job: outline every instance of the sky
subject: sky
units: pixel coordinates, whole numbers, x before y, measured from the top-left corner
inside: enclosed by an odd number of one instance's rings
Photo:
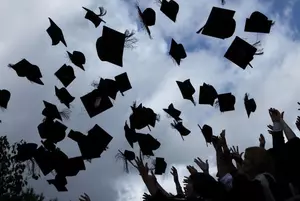
[[[37,181],[30,181],[30,185],[38,192],[44,193],[47,198],[56,197],[60,200],[77,200],[81,194],[86,193],[94,200],[123,201],[132,201],[141,200],[143,193],[147,191],[141,179],[135,169],[131,169],[129,174],[124,173],[121,161],[116,161],[115,156],[118,150],[131,149],[124,136],[123,127],[131,112],[130,105],[135,101],[153,109],[161,117],[151,134],[161,142],[161,148],[154,153],[158,157],[164,157],[169,165],[166,174],[157,178],[169,192],[175,192],[175,186],[169,173],[172,164],[178,168],[180,179],[187,174],[186,165],[192,165],[195,157],[209,160],[212,175],[216,173],[214,151],[211,146],[207,146],[197,124],[213,126],[214,134],[218,135],[225,128],[229,145],[239,145],[240,150],[257,145],[260,132],[265,134],[268,148],[272,143],[266,127],[270,122],[268,115],[268,108],[273,107],[285,112],[285,120],[295,129],[295,121],[298,114],[298,93],[300,89],[299,69],[300,41],[298,32],[300,25],[298,10],[300,6],[299,1],[293,0],[286,1],[276,0],[228,0],[224,8],[235,9],[236,30],[233,36],[225,40],[221,40],[195,33],[204,25],[213,6],[222,7],[219,0],[200,0],[194,1],[176,0],[181,7],[175,24],[162,13],[155,1],[140,0],[141,9],[152,7],[156,12],[157,23],[151,29],[153,38],[151,41],[144,31],[138,31],[139,23],[133,1],[117,0],[46,0],[42,2],[37,0],[28,0],[23,3],[16,0],[2,0],[0,10],[0,22],[1,26],[0,39],[0,88],[10,90],[12,95],[7,110],[0,112],[1,126],[1,134],[8,136],[11,143],[22,139],[40,144],[40,138],[37,129],[43,118],[41,112],[44,107],[43,100],[56,104],[60,110],[64,108],[54,94],[54,87],[63,87],[54,74],[64,63],[71,65],[65,51],[82,51],[86,57],[85,72],[74,66],[76,79],[67,89],[76,98],[72,104],[72,112],[70,120],[62,122],[71,129],[85,133],[96,124],[100,126],[114,137],[107,151],[99,158],[86,163],[86,169],[73,178],[68,178],[68,192],[60,193],[52,186],[48,185],[46,179],[54,178],[52,174]],[[127,29],[137,31],[135,37],[139,40],[134,49],[125,49],[122,68],[98,59],[95,46],[96,41],[102,32],[102,25],[97,28],[84,17],[85,13],[82,6],[95,11],[101,5],[108,11],[104,19],[108,26],[121,32]],[[118,95],[113,108],[91,119],[88,116],[79,98],[92,90],[91,83],[101,77],[111,78],[126,71],[134,87],[123,96]],[[183,100],[175,81],[183,81],[189,78],[196,90],[194,99],[198,100],[200,86],[205,82],[214,86],[219,93],[232,92],[236,98],[235,111],[231,112],[221,113],[214,107],[199,104],[195,107],[189,100]],[[253,67],[243,70],[222,57],[236,35],[251,43],[260,40],[265,53],[261,56],[256,56],[251,63]],[[39,66],[43,75],[44,86],[37,85],[17,76],[15,72],[6,66],[10,63],[15,63],[24,58]],[[255,11],[260,11],[276,22],[269,34],[256,34],[243,32],[245,20]],[[182,118],[185,126],[191,130],[191,134],[183,141],[179,134],[169,124],[173,121],[162,111],[171,103],[182,112]],[[63,30],[68,47],[61,45],[51,46],[51,41],[46,31],[49,26],[48,16]],[[171,38],[183,44],[187,52],[187,58],[183,60],[180,66],[176,66],[168,54]],[[79,156],[80,153],[76,143],[67,138],[57,145],[71,157]],[[257,111],[248,118],[244,109],[243,98],[246,92],[257,101]]]

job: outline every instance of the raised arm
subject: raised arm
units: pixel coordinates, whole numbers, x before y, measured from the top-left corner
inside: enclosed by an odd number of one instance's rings
[[[182,188],[180,184],[177,170],[174,166],[171,168],[171,173],[173,176],[174,181],[176,186],[177,195],[180,196],[182,196],[183,198],[184,194]]]

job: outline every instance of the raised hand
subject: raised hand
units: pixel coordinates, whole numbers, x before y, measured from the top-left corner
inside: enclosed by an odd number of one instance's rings
[[[172,174],[175,182],[178,181],[178,174],[177,170],[173,165],[171,169],[171,174]]]
[[[183,182],[185,185],[188,184],[188,179],[190,179],[186,176],[184,176]]]
[[[137,168],[139,172],[142,177],[143,178],[144,178],[148,177],[149,167],[148,169],[148,165],[146,162],[145,165],[144,165],[141,157],[136,157],[135,161],[136,163]]]
[[[267,126],[269,130],[268,129],[269,134],[271,134],[272,136],[273,132],[273,126],[271,125],[269,125]]]
[[[266,142],[264,137],[263,134],[260,134],[259,141],[260,142],[260,146],[261,148],[265,148],[265,144]]]
[[[89,197],[85,192],[83,196],[82,194],[79,199],[81,201],[91,201]]]
[[[143,196],[143,201],[149,201],[150,200],[152,196],[150,194],[144,193]]]
[[[198,157],[194,159],[194,161],[200,168],[203,172],[204,173],[209,174],[209,167],[208,160],[206,160],[206,162],[203,161]]]
[[[236,162],[240,162],[239,163],[243,161],[242,156],[244,153],[245,152],[239,153],[239,149],[238,146],[234,147],[233,145],[231,149],[230,147],[231,155],[231,156]]]
[[[296,126],[300,132],[300,116],[298,116],[295,124],[296,124]]]
[[[192,166],[187,166],[187,168],[191,175],[196,174],[198,171]]]
[[[285,112],[280,113],[277,109],[273,108],[270,108],[269,110],[269,114],[272,121],[273,122],[280,122],[281,119],[283,119],[284,113]]]

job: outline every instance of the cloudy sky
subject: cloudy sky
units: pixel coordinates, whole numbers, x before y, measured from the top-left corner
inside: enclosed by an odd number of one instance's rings
[[[76,98],[72,105],[72,114],[70,120],[64,122],[69,128],[85,133],[97,123],[114,137],[109,149],[98,159],[86,164],[87,170],[79,173],[77,177],[68,179],[68,193],[58,193],[54,187],[47,184],[46,179],[54,176],[43,177],[38,181],[32,181],[31,185],[39,192],[43,192],[48,198],[56,197],[60,200],[76,200],[81,193],[88,193],[92,200],[125,201],[141,200],[142,194],[147,190],[134,169],[128,174],[123,173],[121,161],[116,162],[115,157],[117,150],[130,148],[124,137],[123,125],[131,112],[130,106],[135,100],[151,108],[161,115],[161,120],[151,132],[162,144],[161,148],[156,152],[156,156],[165,157],[168,164],[168,172],[172,165],[178,167],[181,179],[187,173],[184,166],[193,163],[193,159],[198,156],[204,159],[209,159],[212,172],[215,172],[214,152],[211,146],[207,147],[197,125],[209,124],[213,127],[215,134],[219,134],[225,128],[229,145],[239,145],[241,149],[258,144],[259,133],[265,134],[270,147],[270,140],[265,127],[270,123],[267,110],[271,106],[285,111],[285,118],[293,128],[297,114],[300,86],[299,71],[300,53],[300,42],[298,32],[300,25],[298,10],[300,5],[296,0],[250,0],[227,0],[226,8],[236,10],[235,18],[237,25],[235,34],[227,40],[221,40],[194,33],[203,26],[213,6],[222,6],[219,0],[175,0],[181,5],[176,24],[171,21],[161,12],[155,1],[140,0],[141,8],[151,7],[156,10],[157,20],[156,25],[151,28],[153,40],[149,39],[145,32],[137,32],[136,36],[139,41],[134,49],[125,49],[123,68],[99,60],[95,48],[95,42],[102,32],[102,25],[97,28],[84,18],[85,13],[81,6],[97,11],[98,6],[104,6],[108,12],[104,18],[108,26],[121,32],[127,30],[138,30],[139,24],[132,1],[118,0],[43,0],[27,0],[25,4],[15,0],[2,0],[0,10],[1,31],[0,36],[0,88],[10,90],[12,94],[8,109],[0,113],[2,135],[8,135],[11,142],[23,139],[33,142],[40,143],[39,135],[36,128],[42,119],[43,100],[57,104],[60,109],[64,108],[54,95],[54,86],[61,87],[63,86],[53,74],[64,64],[71,64],[66,55],[66,51],[82,51],[86,57],[85,72],[74,66],[76,79],[67,89]],[[113,108],[90,120],[79,98],[91,90],[91,83],[100,77],[110,78],[127,71],[133,87],[124,97],[118,95]],[[183,100],[175,81],[183,81],[189,78],[197,91],[194,97],[197,101],[199,93],[199,86],[204,82],[213,85],[219,93],[232,92],[236,97],[236,111],[221,114],[216,108],[200,105],[194,106],[188,100]],[[237,34],[251,43],[261,40],[265,55],[256,57],[251,63],[254,68],[243,70],[226,60],[223,56],[226,50]],[[44,86],[33,84],[25,79],[18,78],[14,70],[7,68],[8,63],[15,63],[24,58],[40,67],[43,75]],[[261,11],[276,23],[269,35],[243,33],[245,20],[255,10]],[[193,132],[183,141],[175,130],[170,127],[170,120],[163,111],[171,103],[181,110],[184,124]],[[63,29],[68,48],[61,45],[51,47],[51,41],[45,30],[49,27],[49,16]],[[168,54],[171,38],[184,45],[188,56],[182,62],[180,66],[176,66]],[[244,108],[243,97],[246,92],[257,101],[257,111],[248,119]],[[68,138],[57,145],[71,157],[78,156],[80,153],[76,143]],[[174,192],[175,188],[170,173],[158,178],[167,190]]]

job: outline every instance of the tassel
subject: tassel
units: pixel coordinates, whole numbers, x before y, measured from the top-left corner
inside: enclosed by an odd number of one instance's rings
[[[102,17],[106,15],[107,13],[107,11],[103,8],[105,7],[99,7],[100,13],[98,16]]]
[[[126,30],[125,33],[125,47],[128,48],[132,49],[136,46],[133,45],[138,42],[138,39],[136,37],[132,37],[136,34],[135,33],[132,29],[131,33],[129,30]]]
[[[59,112],[63,119],[68,120],[69,120],[71,112],[71,110],[67,109],[65,109]]]

